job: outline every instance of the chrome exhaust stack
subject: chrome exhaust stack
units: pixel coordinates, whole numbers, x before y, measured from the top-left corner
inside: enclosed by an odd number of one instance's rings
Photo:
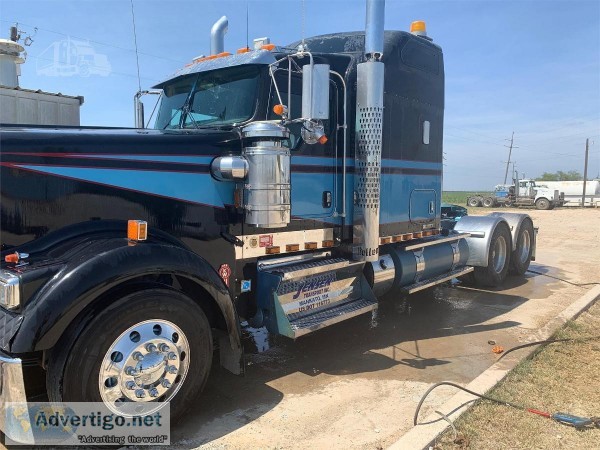
[[[215,55],[224,52],[224,37],[228,30],[228,20],[226,16],[222,16],[220,19],[215,22],[211,29],[210,42],[210,54]]]
[[[356,143],[355,157],[354,207],[353,228],[353,256],[354,260],[374,262],[378,260],[379,251],[380,186],[382,143],[384,76],[384,64],[380,61],[383,55],[384,33],[384,18],[385,0],[367,0],[365,43],[365,56],[367,61],[357,65]]]

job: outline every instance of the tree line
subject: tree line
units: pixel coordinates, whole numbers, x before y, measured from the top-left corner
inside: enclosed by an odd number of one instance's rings
[[[583,177],[580,172],[574,170],[565,172],[563,171],[558,171],[554,173],[544,172],[541,176],[536,178],[536,181],[582,181]]]

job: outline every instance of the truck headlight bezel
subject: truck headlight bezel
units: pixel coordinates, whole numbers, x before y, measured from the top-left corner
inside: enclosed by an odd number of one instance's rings
[[[17,309],[20,305],[20,279],[17,275],[5,270],[0,270],[0,307],[8,309]]]

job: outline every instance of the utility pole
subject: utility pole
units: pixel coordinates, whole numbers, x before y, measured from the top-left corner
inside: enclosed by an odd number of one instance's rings
[[[504,184],[506,184],[507,180],[508,171],[511,160],[511,156],[513,148],[520,148],[513,145],[514,139],[514,132],[513,130],[512,135],[510,141],[510,146],[504,146],[508,148],[509,148],[509,154],[505,173]]]
[[[585,158],[584,170],[583,181],[583,187],[582,204],[582,208],[586,207],[585,206],[586,187],[587,179],[588,162],[589,146],[589,138],[586,139]]]

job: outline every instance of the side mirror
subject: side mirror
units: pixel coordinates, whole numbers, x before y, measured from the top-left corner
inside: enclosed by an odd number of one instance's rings
[[[330,66],[327,64],[314,64],[311,71],[310,63],[302,67],[302,118],[311,119],[329,120],[329,88],[330,90],[329,74]]]

